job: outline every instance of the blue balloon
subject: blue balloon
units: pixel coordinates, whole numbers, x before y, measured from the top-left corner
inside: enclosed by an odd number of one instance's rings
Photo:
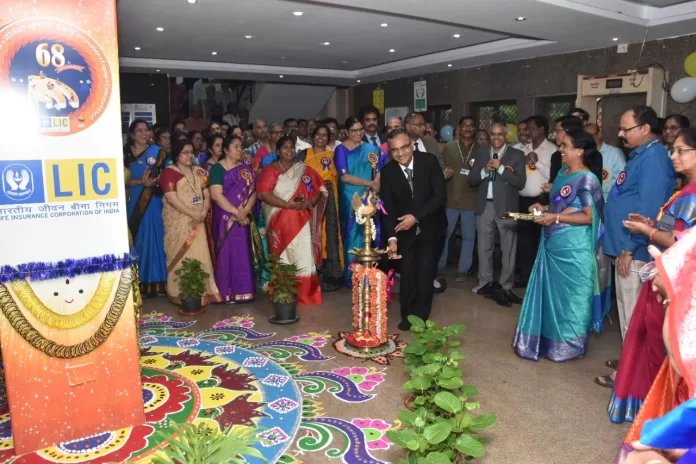
[[[453,126],[449,125],[446,125],[441,128],[440,133],[441,138],[446,142],[450,142],[453,140],[454,130]]]

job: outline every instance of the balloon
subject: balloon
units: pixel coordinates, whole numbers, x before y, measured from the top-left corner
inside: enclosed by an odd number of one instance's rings
[[[689,76],[694,77],[696,78],[696,52],[694,52],[687,56],[684,63],[684,68],[686,72]]]
[[[450,142],[453,140],[454,130],[453,126],[449,125],[446,125],[441,128],[440,133],[441,138],[446,142]]]
[[[696,78],[692,77],[684,77],[675,82],[672,87],[670,92],[671,96],[676,102],[681,103],[686,103],[696,98]]]
[[[516,125],[514,124],[508,123],[507,126],[508,131],[506,139],[507,143],[511,143],[509,144],[516,143],[518,140],[518,129]]]

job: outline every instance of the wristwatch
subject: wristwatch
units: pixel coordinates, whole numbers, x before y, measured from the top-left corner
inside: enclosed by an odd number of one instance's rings
[[[633,252],[623,249],[621,252],[621,256],[633,256]]]

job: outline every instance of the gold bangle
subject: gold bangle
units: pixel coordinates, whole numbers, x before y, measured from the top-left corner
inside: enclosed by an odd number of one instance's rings
[[[561,213],[557,214],[557,217],[555,222],[556,224],[560,224],[560,214]]]

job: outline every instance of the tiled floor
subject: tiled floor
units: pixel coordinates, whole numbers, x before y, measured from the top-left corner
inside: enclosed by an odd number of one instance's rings
[[[594,375],[609,373],[602,362],[618,357],[621,341],[616,323],[599,336],[592,334],[588,356],[565,364],[556,364],[546,360],[536,363],[519,359],[513,352],[510,345],[520,307],[502,308],[470,291],[476,282],[456,283],[450,277],[449,288],[444,294],[436,295],[431,318],[441,324],[464,323],[469,327],[462,337],[462,349],[469,359],[463,363],[465,382],[480,389],[481,412],[495,412],[500,422],[488,433],[492,439],[487,456],[477,462],[494,464],[525,463],[610,463],[619,448],[628,426],[612,424],[607,418],[606,407],[610,391],[593,383]],[[211,306],[192,328],[197,331],[211,327],[215,322],[237,315],[249,314],[255,318],[257,332],[277,332],[273,339],[278,340],[300,334],[326,331],[335,337],[337,332],[349,330],[352,319],[350,293],[346,289],[324,295],[324,305],[299,308],[300,322],[289,326],[279,326],[268,323],[267,319],[272,313],[272,307],[263,293],[254,304],[243,305]],[[324,416],[350,420],[358,418],[380,419],[388,423],[393,423],[405,397],[400,387],[405,379],[400,358],[395,360],[385,370],[386,381],[374,389],[378,397],[363,403],[345,403],[325,394],[315,399],[321,403]],[[325,356],[334,356],[333,360],[313,363],[305,368],[317,371],[329,371],[342,367],[381,367],[374,363],[362,361],[339,354],[331,346],[332,338],[321,350]],[[301,452],[295,444],[287,451],[306,463],[341,462],[324,455],[327,449],[342,446],[337,442],[318,452]],[[145,301],[144,312],[158,311],[184,321],[164,298]],[[404,457],[395,446],[387,450],[373,450],[372,455],[379,460],[396,462]],[[391,305],[389,327],[391,333],[396,333],[399,320],[397,292]],[[402,337],[409,342],[408,333]]]

